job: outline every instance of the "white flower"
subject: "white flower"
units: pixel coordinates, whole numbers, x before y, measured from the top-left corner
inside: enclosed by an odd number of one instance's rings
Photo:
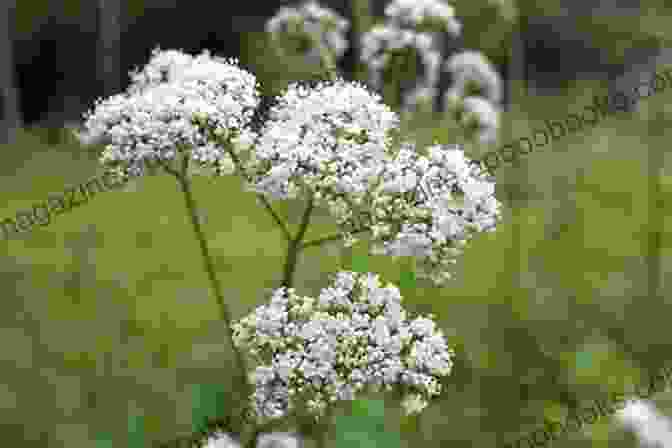
[[[403,26],[417,27],[434,25],[435,29],[448,32],[454,36],[459,36],[461,29],[461,24],[456,20],[454,8],[450,5],[444,3],[439,0],[392,0],[386,7],[385,12],[385,16],[395,22]]]
[[[313,0],[308,0],[296,8],[290,7],[281,7],[275,15],[266,24],[266,30],[269,34],[278,51],[282,53],[287,53],[287,43],[291,41],[307,43],[306,49],[308,55],[311,52],[319,52],[319,48],[315,48],[313,41],[322,43],[336,58],[341,58],[349,46],[345,36],[350,25],[348,21],[329,8],[323,7]]]
[[[256,448],[299,448],[301,444],[299,435],[294,433],[278,432],[274,432],[272,433],[259,435]]]
[[[444,70],[451,72],[454,80],[454,85],[451,90],[456,93],[461,97],[474,96],[475,93],[489,101],[495,104],[500,104],[502,99],[502,92],[501,79],[494,67],[490,64],[482,53],[473,51],[465,51],[453,55],[447,59],[444,65]]]
[[[428,157],[417,154],[412,144],[405,143],[398,152],[394,160],[386,165],[379,184],[370,198],[372,226],[375,230],[372,239],[372,253],[393,256],[411,256],[420,259],[419,277],[427,277],[439,285],[451,277],[450,269],[474,233],[494,230],[501,217],[501,204],[494,197],[494,184],[482,175],[477,174],[477,168],[468,162],[459,146],[447,147],[435,144],[427,149]]]
[[[409,77],[411,86],[405,89],[416,92],[422,89],[430,89],[436,87],[440,68],[440,55],[438,47],[438,35],[401,28],[394,24],[385,24],[375,26],[361,36],[361,60],[368,68],[370,81],[374,87],[381,89],[383,85],[383,73],[395,69],[391,65],[395,58],[403,57],[408,65],[415,66],[419,63],[415,71],[401,74],[397,71],[395,75],[403,75],[402,81],[406,82]],[[415,98],[414,94],[404,93],[407,102],[411,102]]]
[[[468,97],[463,100],[463,106],[464,110],[462,114],[461,124],[466,128],[472,130],[478,138],[480,142],[485,144],[494,143],[497,138],[497,132],[499,128],[499,110],[490,102],[480,97]]]
[[[257,388],[252,397],[253,409],[260,420],[280,417],[294,407],[293,397],[306,392],[309,407],[317,418],[322,415],[327,405],[337,400],[353,400],[363,389],[389,388],[403,384],[413,393],[427,401],[440,393],[439,377],[450,374],[454,352],[448,347],[444,337],[431,320],[423,317],[408,323],[400,303],[402,299],[398,289],[392,285],[382,286],[377,275],[351,272],[338,272],[332,286],[323,289],[311,312],[304,314],[292,312],[303,307],[308,298],[297,296],[292,289],[280,288],[275,292],[270,305],[258,307],[253,313],[234,324],[235,344],[249,354],[256,367],[253,378]],[[274,330],[269,340],[269,328]]]
[[[208,436],[207,440],[203,442],[199,445],[203,448],[240,448],[240,444],[238,440],[231,436],[230,434],[221,432],[218,431]]]
[[[403,99],[403,108],[405,112],[413,113],[423,108],[433,110],[433,103],[434,99],[438,93],[438,88],[434,87],[420,85],[406,94]]]
[[[269,112],[269,118],[260,132],[249,165],[252,176],[248,189],[278,198],[289,198],[291,192],[301,191],[306,186],[313,192],[318,203],[328,203],[331,211],[340,220],[345,219],[345,215],[352,212],[344,201],[344,194],[348,199],[356,202],[358,196],[371,189],[371,182],[377,177],[389,155],[391,133],[398,124],[398,116],[381,102],[380,96],[371,92],[360,84],[339,79],[332,82],[320,82],[313,88],[297,83],[291,85]]]
[[[616,418],[623,426],[634,431],[645,446],[659,446],[663,448],[668,448],[672,447],[672,421],[659,413],[654,404],[648,401],[640,400],[630,400],[624,409],[620,410],[616,413]]]
[[[235,136],[240,140],[251,139],[254,133],[248,128],[254,111],[260,101],[255,76],[239,68],[236,61],[211,57],[207,51],[195,57],[183,54],[174,50],[163,52],[155,50],[153,57],[143,71],[136,73],[134,82],[125,93],[115,95],[105,100],[98,101],[93,111],[87,114],[85,125],[90,138],[106,138],[109,142],[101,156],[101,163],[122,168],[126,175],[138,175],[143,173],[142,162],[150,160],[174,161],[182,151],[195,163],[203,167],[230,173],[232,161],[224,146]],[[170,74],[162,78],[156,74],[165,69]],[[239,150],[241,146],[233,144],[233,151]]]
[[[417,414],[423,410],[427,405],[427,401],[423,399],[421,395],[415,394],[411,394],[406,396],[402,402],[402,406],[407,416],[408,415]]]

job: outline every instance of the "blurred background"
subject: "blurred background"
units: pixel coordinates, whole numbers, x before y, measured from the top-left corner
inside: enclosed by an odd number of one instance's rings
[[[542,426],[545,418],[562,421],[571,407],[629,390],[672,361],[672,343],[666,322],[671,314],[666,216],[672,205],[672,176],[667,174],[672,86],[629,111],[617,113],[593,127],[559,140],[497,171],[497,198],[505,204],[505,220],[495,233],[479,236],[462,260],[456,280],[441,289],[408,279],[409,263],[368,255],[365,242],[346,254],[336,245],[306,250],[299,262],[296,284],[300,294],[318,294],[339,267],[376,272],[400,287],[409,311],[434,314],[457,352],[456,367],[441,398],[426,410],[418,427],[402,427],[405,445],[421,443],[427,447],[502,446]],[[0,242],[0,434],[10,447],[139,447],[189,434],[204,418],[224,414],[235,394],[229,387],[232,358],[176,183],[168,176],[151,176],[131,189],[103,194],[48,225]],[[179,48],[193,54],[207,48],[217,55],[236,57],[257,76],[266,93],[278,92],[288,81],[310,76],[310,67],[276,57],[265,40],[264,24],[284,2],[175,0],[6,0],[0,3],[0,184],[0,211],[4,219],[101,172],[95,151],[83,148],[67,132],[97,100],[126,88],[129,70],[147,63],[152,48]],[[592,103],[593,96],[624,89],[672,63],[672,6],[661,0],[520,0],[512,5],[516,21],[506,25],[494,17],[490,0],[453,3],[465,30],[456,48],[479,48],[489,56],[506,82],[503,141],[520,138]],[[194,188],[218,274],[236,319],[269,299],[270,290],[280,285],[285,247],[282,234],[237,178],[194,179]],[[605,418],[552,444],[556,447],[633,447],[639,444],[634,434]],[[405,125],[419,140],[451,142],[453,129],[448,122],[424,116]],[[308,239],[336,230],[323,210],[309,230]],[[293,226],[298,226],[301,202],[276,205]],[[672,395],[666,391],[653,397],[662,414],[672,417]],[[381,18],[386,1],[370,0],[365,24]],[[350,0],[329,0],[321,3],[352,19]],[[356,47],[345,56],[344,71],[356,71]]]

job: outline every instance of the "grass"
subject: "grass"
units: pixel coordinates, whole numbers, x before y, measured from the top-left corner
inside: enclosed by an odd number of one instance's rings
[[[100,194],[89,203],[20,238],[5,241],[2,260],[3,312],[1,325],[14,349],[4,351],[3,375],[17,398],[16,410],[0,409],[0,420],[19,425],[40,418],[49,434],[65,434],[70,446],[87,445],[100,432],[112,433],[115,443],[125,443],[130,399],[141,407],[146,440],[168,440],[190,431],[192,390],[198,384],[223,384],[223,394],[232,394],[226,383],[232,358],[206,278],[178,186],[166,175],[139,180],[134,191],[116,191]],[[501,397],[478,394],[494,386],[494,378],[507,378],[542,365],[518,339],[502,337],[508,325],[521,325],[557,360],[584,349],[583,335],[591,329],[577,330],[574,322],[581,317],[595,329],[606,322],[620,322],[633,346],[642,349],[660,338],[654,329],[665,328],[666,293],[640,309],[637,321],[626,321],[632,297],[645,291],[645,270],[640,261],[645,253],[648,216],[647,153],[665,148],[664,134],[652,135],[655,119],[641,120],[622,114],[586,133],[574,135],[498,173],[498,196],[506,205],[505,220],[495,233],[479,236],[464,255],[455,282],[444,288],[433,288],[413,278],[407,262],[367,255],[367,243],[354,246],[350,260],[336,248],[308,248],[299,261],[296,283],[301,294],[317,294],[340,265],[379,273],[383,279],[399,285],[411,313],[435,313],[451,344],[458,348],[460,366],[470,365],[476,373],[469,378],[457,370],[444,398],[428,411],[425,424],[434,426],[431,443],[473,438],[483,423],[467,413],[499,408],[498,420],[504,428],[519,428],[518,415],[501,415]],[[269,290],[280,283],[285,246],[282,235],[251,193],[243,192],[238,178],[195,179],[194,188],[218,274],[235,319],[267,300]],[[94,156],[71,142],[48,146],[35,131],[26,130],[14,146],[4,148],[0,180],[4,218],[100,172]],[[584,97],[599,87],[585,83],[561,98],[528,98],[528,113],[510,120],[516,135],[528,135],[525,129],[589,103]],[[556,240],[547,236],[552,217],[554,179],[577,174],[580,167],[585,175],[577,187],[574,218]],[[588,387],[598,377],[626,375],[633,368],[596,363],[590,367],[565,363],[566,379],[577,391]],[[275,205],[295,231],[304,204],[297,201]],[[322,210],[309,230],[308,240],[336,230]],[[450,127],[425,125],[428,133],[442,142],[449,143]],[[662,184],[665,215],[670,208],[671,176],[663,170]],[[540,407],[556,405],[556,401],[520,402],[533,419]],[[647,103],[651,114],[666,107],[667,93]],[[667,233],[662,234],[663,271],[667,272]],[[68,424],[69,418],[88,423],[89,433]],[[609,355],[615,360],[628,360],[620,346]],[[70,391],[53,399],[38,394],[53,394],[53,387]],[[559,345],[557,335],[572,332],[568,345]],[[87,406],[89,394],[96,394],[99,406]],[[48,368],[49,375],[25,374],[25,367],[37,372]],[[409,444],[423,435],[406,434]],[[512,197],[515,190],[525,193],[522,198]],[[574,375],[580,369],[591,375]]]

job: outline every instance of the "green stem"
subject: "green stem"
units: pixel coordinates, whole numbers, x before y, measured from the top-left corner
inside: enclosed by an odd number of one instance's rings
[[[284,269],[282,285],[287,288],[291,288],[293,284],[293,277],[295,272],[302,241],[307,229],[314,206],[314,202],[311,194],[308,204],[303,214],[299,230],[295,238],[290,240],[288,246],[288,250]]]
[[[327,77],[333,81],[337,79],[337,67],[335,61],[335,57],[329,50],[317,37],[310,35],[314,45],[318,48],[320,56],[320,62],[322,71]]]
[[[329,430],[330,422],[333,411],[333,407],[329,406],[321,420],[313,432],[313,436],[316,441],[316,448],[326,448],[327,442],[327,438],[330,434]]]
[[[281,229],[287,241],[292,241],[293,238],[286,225],[279,216],[273,209],[266,199],[263,195],[260,194],[256,196],[260,199],[260,201],[269,212],[275,221]]]
[[[188,159],[186,157],[182,159],[182,171],[175,173],[177,179],[184,194],[186,207],[188,212],[201,253],[204,267],[207,274],[218,304],[221,318],[225,322],[229,339],[234,352],[239,370],[241,385],[247,393],[245,397],[249,397],[250,387],[247,377],[247,370],[245,361],[242,355],[234,343],[231,314],[224,300],[220,284],[215,274],[212,258],[209,252],[206,240],[198,218],[196,203],[194,199],[189,180],[187,176]]]
[[[372,24],[371,4],[371,0],[351,0],[352,24],[355,36],[360,36],[370,29]],[[355,68],[354,79],[365,82],[367,77],[366,67],[362,62],[360,58],[361,54],[361,47],[356,48],[357,54],[357,60],[355,64]],[[358,42],[357,45],[361,45]]]
[[[261,194],[257,194],[257,197],[271,215],[280,228],[287,241],[291,241],[293,238],[287,227],[285,223],[273,209],[268,201],[265,196]],[[244,168],[239,159],[228,143],[224,142],[224,144],[235,165],[239,168],[239,171],[244,179],[249,182],[250,176],[245,172]]]
[[[315,246],[319,246],[326,242],[335,241],[342,239],[342,235],[340,234],[334,234],[330,235],[306,242],[301,244],[300,249],[302,250],[309,247]],[[365,232],[371,230],[368,228],[361,228],[351,232],[353,235],[359,233]]]

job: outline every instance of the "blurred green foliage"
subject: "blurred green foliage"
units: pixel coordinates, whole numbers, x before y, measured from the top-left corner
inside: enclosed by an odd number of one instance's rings
[[[658,297],[647,297],[645,255],[649,198],[647,154],[665,150],[668,92],[648,99],[639,118],[621,112],[589,131],[569,136],[498,172],[497,196],[506,204],[505,220],[496,232],[479,236],[463,257],[454,283],[440,289],[410,278],[410,263],[368,254],[365,240],[352,248],[352,269],[371,271],[398,285],[411,313],[433,313],[458,354],[454,374],[446,379],[444,394],[422,416],[423,431],[404,432],[405,443],[503,443],[536,428],[545,416],[561,418],[572,398],[580,401],[627,389],[669,356],[670,346],[662,335],[670,305],[666,285]],[[12,350],[3,350],[3,376],[17,398],[17,408],[0,411],[2,420],[20,425],[31,417],[58,427],[67,415],[89,425],[92,436],[103,430],[114,434],[115,443],[128,443],[128,402],[133,399],[142,407],[145,440],[167,440],[190,433],[202,418],[215,416],[233,393],[228,380],[233,360],[200,261],[178,188],[167,175],[142,179],[125,191],[103,193],[85,205],[20,238],[4,241],[2,337],[13,341]],[[196,179],[195,191],[226,298],[238,318],[268,299],[269,289],[279,284],[285,247],[281,234],[237,178]],[[5,148],[2,182],[6,217],[99,171],[94,155],[70,143],[50,147],[28,130],[14,147]],[[521,136],[547,118],[556,119],[591,102],[592,94],[602,93],[598,84],[580,83],[561,98],[527,98],[523,115],[511,121]],[[558,239],[548,239],[545,231],[554,204],[548,200],[556,176],[576,176],[577,168],[585,169],[582,181],[576,183],[574,219]],[[303,294],[317,294],[342,261],[330,251],[333,246],[306,249],[298,265],[297,286]],[[602,422],[555,444],[617,445],[621,432]],[[306,237],[311,239],[336,231],[325,210],[320,210]],[[303,204],[291,201],[276,206],[296,229]],[[672,177],[664,170],[660,179],[665,213],[670,209]],[[53,394],[53,386],[64,392],[36,408],[30,398]],[[439,122],[431,132],[443,142],[451,141],[447,128]],[[666,253],[668,233],[662,233],[663,272],[669,271]],[[49,368],[48,375],[26,375],[22,366],[37,372]],[[73,447],[85,436],[75,431],[69,436]],[[662,393],[657,402],[664,407],[670,396]],[[91,392],[98,398],[87,405]]]
[[[213,420],[224,415],[225,415],[227,404],[225,390],[221,384],[196,384],[192,386],[192,432],[195,433],[207,429],[207,424],[209,420]]]
[[[455,281],[440,289],[415,279],[409,262],[368,255],[366,241],[353,246],[349,268],[374,272],[399,286],[410,313],[433,313],[457,354],[454,373],[445,380],[443,395],[412,426],[385,412],[386,424],[400,426],[403,446],[501,446],[540,427],[544,418],[563,420],[570,405],[630,390],[672,358],[672,347],[665,335],[672,297],[664,279],[659,294],[650,294],[646,256],[660,257],[663,280],[670,270],[667,214],[672,208],[672,174],[666,168],[672,90],[646,100],[639,114],[619,113],[591,129],[566,137],[497,172],[497,196],[505,205],[505,220],[496,232],[479,236],[461,259]],[[230,383],[233,357],[208,284],[178,187],[168,175],[141,179],[124,191],[105,193],[47,226],[3,243],[0,276],[4,299],[0,320],[1,355],[0,430],[23,446],[138,446],[190,434],[204,419],[226,411],[226,404],[237,396]],[[195,179],[194,188],[218,274],[236,319],[266,301],[280,281],[285,247],[283,236],[238,178]],[[4,146],[0,179],[3,218],[101,172],[94,154],[69,141],[49,146],[38,128],[22,130],[16,145]],[[562,96],[520,98],[519,111],[508,113],[506,135],[518,137],[592,103],[592,95],[604,93],[604,85],[582,80],[568,87]],[[247,61],[271,93],[311,71],[294,60],[279,61],[265,46],[263,34],[249,33]],[[307,249],[300,259],[295,282],[300,293],[317,295],[344,262],[337,244]],[[553,443],[553,447],[622,448],[633,445],[622,430],[606,419]],[[459,141],[454,124],[423,116],[403,126],[423,143]],[[617,32],[646,35],[663,29],[653,13],[615,29],[596,27],[607,42]],[[312,239],[337,230],[325,210],[319,210],[305,238]],[[296,230],[303,205],[298,200],[275,205]],[[557,215],[558,180],[569,179],[565,213]],[[672,395],[667,391],[653,398],[664,414],[672,412]],[[41,14],[47,2],[20,3],[19,13]],[[660,229],[659,253],[651,253],[649,232]],[[661,206],[662,222],[651,221],[655,198]],[[566,219],[563,232],[549,236],[559,217]],[[652,198],[651,177],[660,181],[660,197]],[[467,153],[477,157],[488,148],[468,148]],[[130,401],[142,409],[141,416],[128,410]],[[344,421],[364,426],[364,417]],[[650,167],[653,155],[663,162],[658,166]]]
[[[397,448],[401,446],[401,440],[399,432],[385,427],[385,404],[384,400],[364,399],[352,401],[350,415],[340,415],[336,417],[334,424],[335,444],[336,448],[345,448],[355,445],[364,448],[371,448],[383,446],[390,448]]]

